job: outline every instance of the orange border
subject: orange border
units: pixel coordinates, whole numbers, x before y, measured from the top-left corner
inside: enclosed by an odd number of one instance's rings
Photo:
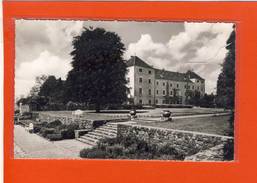
[[[4,120],[4,169],[5,183],[19,183],[23,182],[30,183],[60,182],[64,183],[77,182],[102,182],[106,183],[123,182],[159,182],[163,183],[175,181],[181,183],[220,183],[224,182],[229,183],[257,183],[256,171],[257,167],[257,121],[256,112],[257,106],[256,83],[257,53],[256,55],[257,41],[257,2],[205,2],[17,2],[3,1],[4,25]],[[99,160],[13,160],[13,131],[14,85],[14,67],[15,55],[14,49],[15,33],[14,21],[16,18],[39,19],[66,19],[117,20],[160,21],[193,21],[224,22],[237,22],[237,28],[236,95],[236,161],[231,163],[219,162],[213,163],[161,161]]]

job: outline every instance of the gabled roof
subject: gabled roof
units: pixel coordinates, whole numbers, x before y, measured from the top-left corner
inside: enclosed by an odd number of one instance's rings
[[[189,70],[189,71],[186,72],[186,75],[191,79],[195,79],[204,80],[204,79],[194,72]]]
[[[142,67],[149,68],[153,69],[153,67],[149,65],[139,58],[140,57],[135,56],[131,56],[131,58],[126,62],[127,66],[127,67],[134,66],[138,66]]]
[[[185,73],[174,72],[170,71],[155,69],[155,78],[158,79],[162,79],[175,81],[186,82],[191,82]]]

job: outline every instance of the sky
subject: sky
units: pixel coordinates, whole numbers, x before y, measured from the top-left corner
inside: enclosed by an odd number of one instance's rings
[[[112,32],[116,32],[120,37],[126,48],[123,58],[127,59],[135,55],[139,57],[149,64],[157,68],[173,71],[185,72],[189,69],[194,71],[206,80],[206,93],[215,93],[217,78],[221,71],[221,67],[227,52],[225,48],[227,39],[232,31],[233,23],[212,23],[200,22],[196,23],[190,22],[159,22],[107,21],[74,21],[52,20],[16,20],[15,24],[16,28],[15,51],[16,55],[15,62],[15,97],[26,96],[34,85],[36,76],[44,75],[52,75],[66,79],[67,74],[71,68],[70,64],[72,60],[70,53],[73,49],[72,44],[73,37],[80,34],[85,26],[100,27]]]

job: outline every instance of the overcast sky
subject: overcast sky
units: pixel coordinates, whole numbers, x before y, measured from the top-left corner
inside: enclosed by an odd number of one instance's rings
[[[225,48],[227,40],[232,30],[232,24],[228,23],[191,23],[153,22],[138,22],[98,21],[60,21],[32,20],[16,20],[16,48],[15,97],[22,95],[27,95],[31,87],[34,85],[35,77],[43,74],[56,76],[65,79],[70,68],[71,57],[69,54],[73,48],[71,44],[73,37],[80,34],[84,26],[102,27],[109,31],[115,31],[121,38],[126,47],[126,51],[124,57],[126,59],[133,55],[137,55],[149,64],[157,68],[175,71],[184,72],[189,69],[191,69],[206,79],[206,93],[215,92],[217,78],[221,68],[220,64],[222,63],[227,52]]]

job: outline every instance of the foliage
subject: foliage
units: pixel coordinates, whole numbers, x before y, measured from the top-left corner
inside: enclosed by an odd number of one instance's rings
[[[229,108],[230,109],[234,109],[234,105],[235,85],[235,36],[236,38],[235,31],[235,26],[233,26],[234,29],[230,35],[230,36],[227,41],[227,44],[226,48],[228,52],[222,65],[222,72],[219,74],[217,84],[217,98],[216,102],[219,107]]]
[[[201,97],[200,92],[196,90],[194,91],[188,90],[187,93],[188,98],[188,102],[190,105],[199,106],[200,106],[201,102]]]
[[[62,122],[58,120],[54,120],[56,121],[53,121],[47,124],[46,127],[49,128],[56,128],[58,126],[62,125]]]
[[[227,141],[224,146],[223,148],[224,154],[224,160],[233,160],[234,158],[234,143],[231,139],[230,141]]]
[[[63,126],[63,129],[58,128],[60,129],[56,130],[58,131],[62,134],[62,138],[65,139],[74,139],[75,137],[75,133],[74,131],[79,129],[79,125],[74,123],[71,123],[71,124]]]
[[[48,78],[43,82],[39,92],[38,94],[39,96],[43,96],[47,98],[48,98],[49,102],[50,103],[54,104],[58,103],[62,103],[63,101],[63,93],[65,88],[64,83],[65,82],[60,79],[62,78],[56,79],[55,76],[48,76]]]
[[[122,104],[126,99],[126,93],[127,91],[125,75],[127,70],[125,63],[122,58],[125,48],[120,38],[116,33],[107,31],[101,28],[85,28],[81,35],[74,38],[73,43],[73,50],[70,55],[73,57],[72,66],[72,70],[68,74],[66,85],[66,90],[65,99],[68,100],[81,103],[93,104],[97,112],[99,112],[101,106],[108,104]]]
[[[35,80],[35,84],[36,82],[35,86],[32,87],[30,91],[30,95],[31,97],[35,97],[39,95],[38,94],[40,91],[40,89],[43,83],[46,81],[47,77],[46,75],[40,75],[42,76],[37,76]]]
[[[63,139],[62,135],[58,133],[53,133],[55,134],[47,134],[46,138],[50,140],[50,141],[54,141],[61,140]]]
[[[120,138],[115,138],[105,139],[98,142],[97,146],[91,149],[85,149],[81,150],[80,155],[80,157],[85,158],[103,158],[126,159],[157,159],[182,160],[185,158],[185,154],[182,153],[177,151],[173,146],[172,148],[172,144],[168,144],[159,145],[152,143],[150,143],[144,140],[140,140],[134,136],[130,136],[126,137]]]
[[[54,128],[50,128],[42,127],[40,130],[40,134],[44,137],[45,137],[49,134],[51,134],[55,133],[55,129]]]

